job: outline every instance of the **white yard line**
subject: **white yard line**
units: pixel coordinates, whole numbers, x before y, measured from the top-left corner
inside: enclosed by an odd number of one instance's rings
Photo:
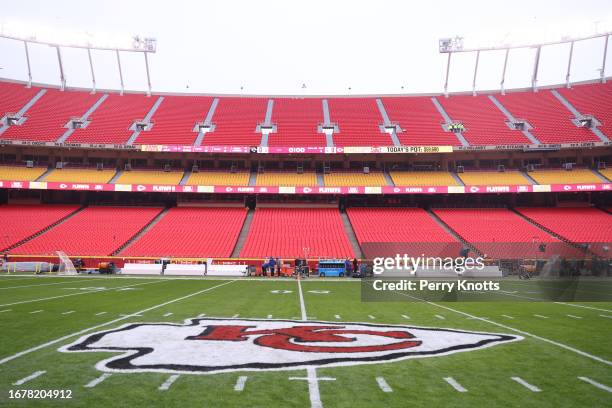
[[[503,324],[487,319],[474,316],[470,314],[453,308],[429,301],[424,300],[420,298],[400,292],[397,292],[402,295],[422,301],[433,306],[466,316],[473,317],[478,320],[518,333],[522,335],[531,337],[538,340],[549,343],[582,356],[602,363],[607,365],[612,366],[612,362],[600,357],[587,353],[583,351],[556,341],[546,338]]]
[[[600,383],[593,380],[587,377],[579,377],[577,378],[592,385],[600,389],[608,392],[612,392],[612,388]]]
[[[13,355],[0,359],[0,365],[4,364],[15,359],[33,352],[61,342],[76,336],[79,336],[96,329],[104,327],[127,319],[133,315],[127,315],[129,316],[121,317],[81,330],[56,339],[31,348],[17,353]],[[168,305],[215,289],[227,285],[236,281],[235,279],[231,281],[225,281],[224,283],[217,285],[183,296],[147,308],[137,312],[134,314],[142,314]]]
[[[548,316],[538,315],[540,314],[535,314],[532,316],[540,318],[546,319],[550,318]]]
[[[104,373],[99,377],[93,380],[84,386],[84,387],[88,388],[92,388],[96,386],[102,382],[106,379],[111,376],[111,373]]]
[[[307,377],[306,377],[308,384],[310,401],[311,403],[311,408],[323,408],[320,393],[318,382],[324,378],[317,378],[316,369],[315,367],[307,367]],[[306,310],[304,300],[301,284],[301,279],[298,277],[297,281],[298,285],[299,298],[300,302],[301,318],[302,321],[307,321],[308,319]]]
[[[71,314],[75,312],[74,310],[70,310],[72,311],[67,311],[60,314],[64,315],[68,315]]]
[[[582,317],[581,316],[577,316],[569,314],[567,314],[568,317],[576,319],[582,319]]]
[[[369,318],[373,320],[377,318],[376,317],[372,315],[368,315]]]
[[[174,314],[171,312],[167,312],[169,313],[164,314],[163,317],[168,317]]]
[[[21,385],[38,377],[46,373],[46,371],[42,370],[44,371],[37,371],[32,374],[13,383],[13,385],[17,385],[17,386]]]
[[[444,320],[445,318],[444,316],[438,315],[436,313],[435,317],[439,319]]]
[[[106,314],[108,312],[103,311],[103,312],[96,313],[95,316],[98,316]]]
[[[32,311],[28,313],[33,314],[39,313],[45,311],[43,310],[35,310],[37,311]]]
[[[383,377],[376,377],[376,380],[380,389],[384,392],[387,393],[393,392],[392,388],[389,385]]]
[[[514,319],[514,317],[507,315],[503,314],[500,316],[510,319]]]
[[[1,304],[0,307],[29,303],[42,301],[55,299],[87,294],[96,293],[128,287],[138,286],[163,282],[163,280],[157,280],[157,281],[141,283],[133,284],[124,286],[86,291],[75,293],[68,294],[36,299],[5,304]]]
[[[408,316],[403,314],[401,315],[404,319],[408,319],[409,321],[410,317]]]
[[[443,379],[457,391],[463,393],[469,391],[465,388],[454,379],[455,378],[450,377],[446,377]]]
[[[527,382],[521,378],[519,377],[511,377],[512,380],[520,384],[526,388],[533,392],[541,392],[541,389]]]
[[[0,313],[3,313],[12,311],[12,309],[4,309],[6,310],[1,310]]]
[[[234,387],[234,391],[240,392],[244,390],[246,382],[248,377],[246,376],[239,376],[236,383]]]
[[[161,391],[167,391],[170,387],[180,376],[175,374],[176,375],[171,375],[164,383],[160,385],[158,389]]]
[[[599,316],[606,318],[611,318],[612,320],[612,316],[600,314]]]

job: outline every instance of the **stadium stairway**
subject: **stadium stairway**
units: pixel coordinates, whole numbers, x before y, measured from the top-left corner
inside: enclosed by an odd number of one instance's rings
[[[525,171],[520,171],[525,178],[533,185],[537,185],[538,183]]]
[[[346,211],[341,211],[340,213],[346,234],[353,249],[355,257],[360,259],[363,258],[363,254],[352,225]]]
[[[590,169],[593,174],[600,179],[603,183],[606,183],[611,182],[605,176],[596,170],[592,169]]]
[[[316,173],[317,182],[317,186],[325,186],[324,177],[322,170],[317,170]]]
[[[450,173],[454,180],[456,181],[458,185],[463,186],[465,185],[462,179],[458,176],[456,172],[452,171]]]
[[[242,227],[234,248],[231,255],[232,258],[238,258],[241,251],[246,241],[249,234],[250,227],[254,216],[254,209],[249,209],[246,216]]]
[[[44,181],[47,176],[55,169],[52,168],[48,168],[44,173],[35,180],[36,182],[43,181]]]
[[[249,176],[248,186],[256,186],[257,175],[257,171],[255,170],[251,170]]]
[[[509,208],[509,209],[527,222],[556,238],[563,242],[567,243],[573,247],[583,251],[585,249],[579,244],[572,241],[550,229],[530,218],[514,208]],[[588,252],[592,254],[589,250]]]
[[[41,235],[57,226],[58,226],[73,217],[86,208],[86,206],[82,206],[73,212],[49,225],[46,227],[28,237],[20,241],[15,243],[8,247],[1,250],[1,252],[7,252],[24,244]]]
[[[118,179],[120,178],[124,171],[122,170],[117,170],[114,176],[110,179],[109,184],[115,184]]]
[[[190,170],[186,170],[188,171],[185,171],[182,178],[179,183],[179,185],[186,185],[186,184],[188,180],[191,175],[191,171]]]
[[[387,187],[388,186],[394,187],[395,185],[393,181],[393,180],[390,175],[385,168],[382,172],[385,179],[387,183]]]
[[[455,238],[455,239],[471,249],[475,253],[480,256],[484,254],[473,245],[459,234],[434,213],[429,207],[426,211],[446,232]]]
[[[438,100],[434,97],[431,98],[431,99],[436,108],[440,114],[443,118],[446,124],[450,124],[453,121],[444,109],[443,107]],[[461,144],[461,145],[465,147],[469,146],[469,144],[461,132],[456,132],[458,133],[453,133],[457,138]]]
[[[119,255],[122,251],[126,249],[130,246],[151,229],[154,225],[158,223],[169,210],[169,208],[165,208],[146,225],[139,231],[122,245],[114,251],[110,255],[115,256]]]

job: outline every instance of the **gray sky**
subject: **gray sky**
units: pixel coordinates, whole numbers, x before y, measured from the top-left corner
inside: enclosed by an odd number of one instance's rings
[[[150,57],[153,90],[163,92],[194,92],[239,93],[242,85],[244,94],[343,94],[441,92],[446,61],[438,52],[438,38],[461,35],[481,41],[496,38],[541,37],[556,32],[572,35],[609,27],[612,20],[612,0],[555,0],[472,1],[314,0],[304,1],[260,0],[150,1],[122,0],[22,0],[15,2],[4,1],[0,23],[25,22],[31,24],[103,33],[124,33],[149,35],[158,38],[157,54]],[[574,51],[573,80],[578,81],[598,77],[602,59],[603,39],[577,43]],[[23,44],[0,38],[0,77],[27,80]],[[540,85],[564,82],[569,45],[546,48],[542,53]],[[54,49],[41,45],[31,46],[34,82],[57,84],[59,75]],[[63,53],[68,86],[91,87],[86,50],[65,49]],[[529,86],[534,51],[528,49],[512,52],[506,82],[508,88]],[[493,52],[481,55],[478,84],[478,89],[494,89],[499,87],[504,52]],[[119,85],[114,53],[96,51],[94,58],[98,87],[117,89]],[[450,82],[450,91],[471,90],[475,55],[459,55],[454,59]],[[127,89],[145,90],[146,84],[142,55],[123,54],[122,59]],[[608,52],[606,75],[612,74],[612,52]]]

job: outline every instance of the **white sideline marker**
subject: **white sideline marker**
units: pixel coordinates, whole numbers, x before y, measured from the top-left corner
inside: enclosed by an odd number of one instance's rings
[[[457,391],[460,392],[466,392],[469,391],[465,388],[454,379],[455,378],[450,377],[446,377],[443,379]]]
[[[369,315],[367,316],[371,319],[376,319],[375,316],[371,315]]]
[[[337,314],[333,316],[336,318],[334,319],[339,319],[337,320],[341,319],[341,316]]]
[[[444,320],[445,318],[446,317],[436,314],[435,317],[439,319]]]
[[[37,311],[32,311],[28,313],[33,314],[39,313],[44,311],[42,310],[35,310]]]
[[[234,318],[238,318],[239,316],[239,314],[235,314],[231,317]]]
[[[406,315],[402,314],[401,316],[405,319],[411,320],[410,319],[410,317]]]
[[[577,316],[569,314],[567,314],[568,317],[576,319],[582,319],[582,317],[581,316]]]
[[[384,392],[387,393],[393,392],[392,388],[389,385],[383,377],[376,377],[376,380],[380,389]]]
[[[612,388],[605,385],[597,382],[587,377],[579,377],[577,378],[588,383],[598,388],[608,392],[612,392]]]
[[[532,315],[535,317],[547,319],[549,318],[546,316],[541,315],[537,314]]]
[[[46,373],[46,371],[37,371],[32,374],[13,383],[13,385],[21,385],[38,377]]]
[[[273,317],[272,313],[271,315],[270,313],[268,316],[267,314],[267,319],[272,319]]]
[[[510,319],[514,319],[514,317],[507,315],[503,314],[500,316]]]
[[[244,390],[246,381],[247,381],[248,376],[239,376],[235,385],[234,390],[235,391],[240,392]]]
[[[541,392],[541,389],[527,382],[519,377],[511,377],[512,380],[522,385],[526,388],[533,392]]]
[[[163,317],[168,317],[174,314],[171,312],[167,312],[169,313],[164,314]]]
[[[60,314],[64,315],[68,315],[71,314],[75,312],[74,310],[70,310],[72,311],[67,311]]]
[[[181,375],[171,375],[163,384],[162,383],[158,389],[161,391],[167,391],[171,386],[179,377]]]
[[[95,316],[98,316],[106,314],[108,312],[103,311],[105,312],[100,312],[95,314]]]
[[[86,388],[92,388],[96,386],[102,382],[106,379],[111,376],[111,373],[104,373],[99,377],[93,380],[84,386]]]

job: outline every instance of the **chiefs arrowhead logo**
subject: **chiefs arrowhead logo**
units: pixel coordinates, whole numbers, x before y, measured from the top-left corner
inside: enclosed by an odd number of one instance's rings
[[[122,354],[99,362],[96,366],[100,371],[121,372],[139,372],[148,371],[202,374],[237,371],[270,370],[288,370],[313,366],[339,366],[380,363],[414,358],[436,356],[477,349],[523,339],[519,336],[445,329],[359,323],[340,323],[307,321],[204,318],[189,319],[183,324],[157,323],[138,323],[126,324],[116,329],[96,333],[82,337],[74,343],[60,348],[61,352],[122,352]]]

